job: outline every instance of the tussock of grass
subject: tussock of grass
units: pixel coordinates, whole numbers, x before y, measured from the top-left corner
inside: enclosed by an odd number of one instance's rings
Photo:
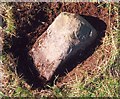
[[[6,34],[7,32],[7,35],[13,36],[14,35],[15,37],[15,25],[14,16],[12,12],[12,6],[9,5],[9,3],[2,3],[1,2],[0,7],[2,10],[3,14],[0,15],[2,16],[5,23],[6,23],[6,27],[3,29]]]
[[[10,57],[12,56],[10,56],[5,53],[4,54],[2,57],[2,60],[4,65],[3,69],[4,75],[4,79],[2,83],[4,84],[3,88],[0,92],[5,96],[14,97],[12,96],[17,97],[25,97],[30,96],[28,97],[32,96],[31,92],[25,87],[25,81],[17,75],[15,66],[16,66],[13,60],[14,59]]]
[[[76,75],[76,79],[75,81],[74,79],[72,84],[69,82],[65,84],[62,88],[58,88],[54,83],[54,86],[48,86],[51,88],[43,90],[42,89],[39,93],[37,90],[30,90],[30,86],[28,86],[24,80],[17,75],[16,70],[16,63],[14,63],[15,58],[14,60],[12,57],[12,56],[5,52],[4,52],[2,56],[0,56],[3,62],[4,66],[3,70],[4,72],[4,86],[3,90],[0,91],[0,97],[4,96],[17,97],[30,97],[34,96],[39,95],[43,97],[49,96],[62,97],[74,97],[72,96],[81,97],[118,97],[119,95],[120,94],[118,89],[120,88],[119,81],[120,71],[120,61],[119,63],[120,57],[119,59],[120,53],[120,49],[119,51],[120,45],[119,21],[118,18],[117,16],[114,26],[110,21],[109,23],[111,27],[110,26],[110,31],[106,31],[111,35],[107,35],[106,33],[104,40],[103,38],[103,43],[101,47],[103,51],[107,45],[108,45],[112,46],[111,55],[108,57],[104,56],[104,50],[103,53],[101,55],[103,56],[103,60],[99,65],[98,63],[99,71],[95,73],[94,72],[94,77],[89,77],[87,72],[84,72],[86,79],[83,81],[81,81]],[[15,26],[14,19],[12,11],[12,7],[7,4],[3,4],[2,6],[4,10],[5,14],[3,17],[6,23],[6,28],[4,28],[5,34],[6,36],[10,38],[11,36],[9,35],[15,35]],[[111,5],[110,2],[107,6],[109,10],[109,16],[112,10],[118,17],[118,7],[119,7],[117,3],[115,4],[114,9],[111,9]],[[9,46],[7,49],[11,46],[10,45],[8,41],[5,41],[5,47]],[[99,49],[97,49],[95,53],[99,53]],[[98,6],[102,8],[102,4]]]
[[[2,69],[4,77],[3,81],[2,82],[4,86],[0,89],[0,97],[31,97],[32,95],[30,91],[25,87],[25,81],[23,80],[19,77],[18,76],[16,72],[16,63],[14,62],[15,60],[10,54],[5,52],[6,51],[11,47],[11,37],[16,35],[15,32],[15,25],[14,16],[12,12],[12,6],[9,5],[9,3],[1,3],[0,6],[1,10],[2,8],[3,13],[0,15],[3,17],[4,21],[6,24],[6,26],[2,28],[4,35],[4,49],[1,55],[0,56],[0,60],[2,61],[3,65],[0,69]]]

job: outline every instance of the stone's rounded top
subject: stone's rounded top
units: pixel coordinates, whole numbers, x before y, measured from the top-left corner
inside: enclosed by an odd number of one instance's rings
[[[62,21],[69,20],[69,21],[74,19],[78,21],[79,22],[80,20],[80,23],[85,24],[89,27],[95,30],[96,31],[95,29],[88,21],[78,14],[74,13],[65,12],[61,12],[56,18],[55,20],[59,18],[61,19],[62,18],[61,22]]]
[[[66,12],[62,12],[55,18],[57,19],[61,18],[59,19],[63,18],[62,19],[61,21],[70,20],[68,21],[76,19],[78,18],[76,18],[77,14]]]
[[[65,15],[63,16],[68,16],[68,17],[72,15],[72,16],[76,15],[73,13],[66,12],[62,12],[58,15],[63,15],[61,16]]]

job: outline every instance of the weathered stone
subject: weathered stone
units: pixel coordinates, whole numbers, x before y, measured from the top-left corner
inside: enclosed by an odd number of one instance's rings
[[[75,54],[79,51],[85,50],[85,48],[89,46],[94,41],[97,36],[97,33],[95,29],[82,17],[78,15],[65,12],[62,12],[62,13],[58,15],[54,21],[48,28],[43,35],[39,37],[33,46],[30,52],[30,54],[32,57],[35,65],[40,73],[40,76],[45,78],[47,82],[48,81],[49,81],[53,75],[55,71],[61,63],[62,62],[66,61],[67,59]]]

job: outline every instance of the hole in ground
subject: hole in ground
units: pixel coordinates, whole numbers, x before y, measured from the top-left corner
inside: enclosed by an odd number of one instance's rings
[[[28,54],[29,49],[28,48],[27,46],[29,42],[29,38],[26,33],[29,33],[31,31],[36,31],[34,30],[42,24],[40,23],[38,23],[36,24],[37,21],[34,21],[33,20],[31,28],[30,26],[28,26],[24,28],[18,29],[17,34],[19,37],[17,38],[15,37],[14,36],[12,41],[13,43],[11,50],[12,54],[13,52],[14,57],[16,57],[18,58],[18,62],[17,69],[19,75],[23,74],[22,75],[24,79],[25,79],[27,83],[31,85],[33,89],[34,88],[43,87],[45,83],[44,80],[39,78],[39,73],[35,67],[32,59]],[[101,41],[105,34],[106,26],[105,22],[95,17],[82,15],[82,17],[83,17],[97,30],[98,34],[98,36],[95,42],[85,50],[81,56],[79,51],[74,57],[67,61],[61,66],[57,69],[53,77],[49,83],[53,84],[54,76],[59,74],[61,77],[66,75],[65,74],[66,70],[69,72],[73,70],[77,65],[85,60],[94,53],[96,47],[101,45],[102,43]],[[46,13],[43,13],[43,17],[46,17],[45,14]],[[21,33],[22,31],[22,35]],[[37,16],[38,18],[38,15]]]

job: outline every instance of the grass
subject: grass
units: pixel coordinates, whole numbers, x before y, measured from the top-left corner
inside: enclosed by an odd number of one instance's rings
[[[12,6],[8,6],[10,5],[7,3],[1,3],[0,6],[2,10],[4,13],[4,15],[1,14],[1,15],[3,18],[5,23],[7,23],[7,24],[5,28],[6,29],[3,29],[6,34],[7,32],[7,35],[12,35],[10,36],[14,35],[15,37],[15,23],[14,25],[15,21],[14,23],[14,17],[12,16],[14,16],[12,12]]]
[[[21,78],[17,76],[19,75],[17,75],[15,66],[16,66],[12,58],[8,54],[4,53],[3,52],[2,59],[4,65],[3,69],[4,75],[3,85],[4,83],[3,89],[0,91],[1,95],[5,96],[14,97],[12,96],[17,97],[24,97],[28,96],[30,97],[32,95],[30,91],[28,90],[29,88],[27,89],[24,84],[25,84],[25,81]]]
[[[7,97],[7,96],[11,97],[15,96],[13,97],[28,97],[32,96],[31,92],[24,86],[23,86],[25,82],[25,81],[18,77],[17,73],[16,72],[16,67],[15,67],[16,65],[14,61],[12,56],[6,52],[5,51],[5,50],[10,48],[11,46],[11,37],[14,36],[15,36],[15,29],[14,16],[12,12],[12,6],[11,6],[7,3],[2,3],[1,5],[0,3],[0,8],[2,9],[4,13],[0,15],[3,17],[4,21],[6,24],[7,25],[3,28],[2,29],[4,33],[4,49],[2,55],[0,55],[0,60],[2,60],[4,66],[2,68],[4,74],[4,78],[3,83],[4,85],[2,89],[0,89],[0,97]]]
[[[18,77],[17,73],[16,72],[16,64],[13,59],[12,56],[4,51],[2,55],[1,54],[0,59],[2,59],[4,66],[3,71],[4,69],[4,75],[5,79],[4,82],[4,86],[3,90],[0,91],[0,97],[6,96],[13,97],[31,97],[39,95],[42,97],[50,96],[59,97],[120,97],[119,89],[120,89],[119,79],[120,73],[120,61],[119,63],[120,55],[120,49],[119,51],[120,45],[120,35],[119,24],[118,7],[119,7],[117,3],[115,4],[113,10],[111,7],[111,3],[108,3],[106,7],[109,9],[109,17],[112,11],[116,12],[117,17],[115,21],[117,23],[114,25],[110,22],[109,21],[110,26],[111,26],[109,31],[106,31],[111,35],[105,35],[102,46],[103,51],[107,45],[113,46],[112,47],[111,54],[109,57],[105,57],[104,54],[105,54],[104,51],[102,52],[103,60],[99,65],[99,72],[96,72],[94,76],[95,77],[89,77],[87,72],[84,73],[86,77],[87,78],[83,81],[79,80],[79,79],[76,75],[76,80],[73,80],[73,83],[67,82],[62,88],[58,88],[55,84],[55,82],[53,86],[49,86],[48,85],[49,89],[42,90],[39,92],[36,90],[31,90],[30,87],[22,78]],[[5,14],[4,15],[3,17],[6,23],[6,28],[3,29],[5,34],[6,38],[11,38],[11,36],[15,36],[15,29],[14,16],[12,12],[12,6],[11,6],[8,4],[4,3],[2,6],[3,9]],[[5,47],[10,48],[10,43],[7,41],[5,41]],[[99,53],[99,49],[97,49],[95,53]],[[102,4],[98,6],[102,8]]]

